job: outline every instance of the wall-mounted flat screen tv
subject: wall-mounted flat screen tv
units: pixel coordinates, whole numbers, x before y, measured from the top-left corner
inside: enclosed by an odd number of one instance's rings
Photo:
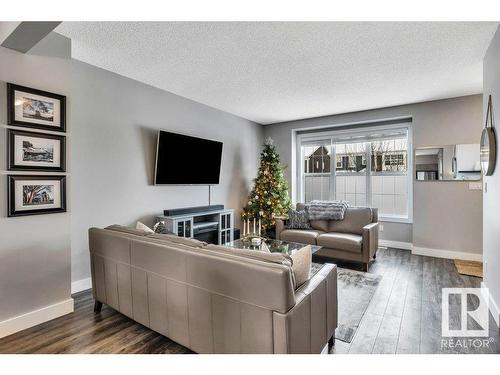
[[[160,130],[158,134],[155,175],[155,184],[194,185],[213,185],[219,183],[222,157],[223,143],[221,142],[175,133]]]

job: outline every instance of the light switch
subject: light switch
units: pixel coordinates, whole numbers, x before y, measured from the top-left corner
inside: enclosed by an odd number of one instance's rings
[[[481,191],[482,189],[482,182],[469,182],[469,190],[477,190]]]

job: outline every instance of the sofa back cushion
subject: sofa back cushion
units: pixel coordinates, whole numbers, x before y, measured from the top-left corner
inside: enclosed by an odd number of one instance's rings
[[[286,265],[292,267],[292,261],[290,256],[286,254],[280,253],[275,253],[260,251],[246,249],[232,248],[225,246],[216,245],[212,244],[209,244],[203,248],[219,253],[236,256],[240,256],[246,258],[279,264]]]
[[[328,220],[311,220],[310,223],[310,225],[313,229],[325,232],[328,232],[329,222]]]
[[[193,238],[187,238],[178,236],[173,234],[156,233],[147,234],[148,238],[164,241],[168,243],[174,243],[192,247],[201,247],[207,245],[207,243]]]
[[[350,207],[346,209],[344,220],[336,221],[329,221],[328,232],[352,233],[361,235],[363,232],[363,227],[366,225],[371,223],[373,219],[372,214],[371,208],[367,207]]]
[[[324,232],[328,232],[328,228],[329,222],[328,220],[311,220],[309,223],[312,228],[316,230],[319,230]],[[296,205],[296,209],[299,210],[305,210],[306,205],[303,203],[297,203]]]
[[[376,209],[374,209],[367,207],[348,207],[345,213],[344,220],[334,221],[336,220],[316,220],[310,221],[310,224],[313,229],[320,230],[326,232],[336,232],[347,233],[362,234],[364,226],[370,223],[378,221]],[[297,203],[296,208],[298,210],[305,210],[305,203]]]
[[[168,311],[182,311],[182,313],[170,315],[172,325],[177,327],[186,325],[187,319],[185,307],[191,297],[202,294],[205,296],[216,295],[225,300],[237,301],[270,310],[286,313],[295,303],[295,296],[293,274],[290,265],[220,253],[201,247],[188,246],[147,236],[140,236],[117,231],[92,228],[89,231],[89,248],[91,255],[93,290],[97,299],[120,310],[125,309],[136,321],[148,323],[148,297],[154,293],[167,294]],[[207,308],[211,309],[210,298],[203,298],[199,301],[207,301]],[[198,304],[194,303],[190,305],[195,311],[201,311]],[[155,297],[149,303],[161,301]]]

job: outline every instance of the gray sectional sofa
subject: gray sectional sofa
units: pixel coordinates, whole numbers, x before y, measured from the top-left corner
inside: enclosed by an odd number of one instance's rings
[[[378,247],[379,230],[378,219],[378,211],[376,208],[362,207],[350,207],[346,209],[344,220],[336,221],[330,221],[322,220],[310,221],[310,225],[312,229],[286,229],[286,219],[280,218],[276,219],[276,237],[281,240],[321,246],[323,247],[314,255],[318,255],[333,259],[360,262],[365,272],[368,270],[370,260],[376,258],[376,254]],[[299,203],[295,206],[297,210],[305,210],[305,204]]]
[[[93,294],[96,302],[95,311],[99,313],[103,303],[146,326],[199,353],[320,353],[328,342],[332,345],[337,322],[337,270],[335,265],[327,264],[302,285],[296,288],[292,268],[283,254],[265,254],[261,257],[257,251],[238,251],[233,254],[230,249],[206,244],[199,241],[168,235],[150,234],[127,227],[111,226],[106,229],[90,228],[89,241]]]

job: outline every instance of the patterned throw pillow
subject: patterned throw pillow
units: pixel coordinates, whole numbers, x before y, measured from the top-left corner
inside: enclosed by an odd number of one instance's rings
[[[289,220],[288,218],[288,223],[287,228],[290,229],[311,229],[307,215],[306,211],[305,210],[301,210],[299,211],[291,209],[288,214]]]
[[[165,223],[164,221],[160,221],[156,223],[153,228],[154,232],[154,233],[165,234],[173,234],[172,232],[168,231],[165,225]]]

